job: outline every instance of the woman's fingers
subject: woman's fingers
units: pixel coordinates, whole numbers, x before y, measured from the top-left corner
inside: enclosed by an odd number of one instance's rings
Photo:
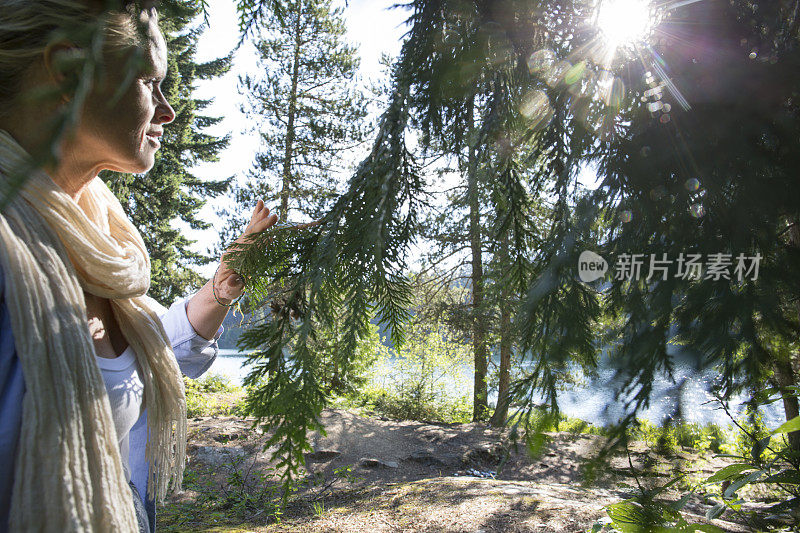
[[[273,226],[278,220],[278,216],[274,213],[270,215],[265,213],[263,217],[255,222],[252,229],[252,232],[256,233],[264,230],[268,228]]]
[[[277,222],[278,218],[276,214],[271,214],[269,208],[267,208],[262,200],[259,200],[254,210],[249,224],[246,233],[253,233],[261,231],[273,225]]]
[[[265,205],[263,201],[259,200],[254,209],[250,221],[241,237],[237,240],[241,242],[243,238],[250,234],[258,233],[270,227],[276,223],[278,219],[276,214],[270,214],[270,210]]]
[[[255,207],[251,216],[250,224],[252,224],[257,218],[260,212],[265,208],[265,204],[262,200],[258,200],[258,201]],[[269,211],[267,208],[267,212]]]
[[[278,222],[279,218],[276,213],[271,213],[262,200],[258,200],[252,214],[251,219],[244,232],[237,240],[237,243],[241,243],[246,242],[248,235],[259,233],[273,226]],[[311,222],[301,224],[283,229],[294,230],[301,230],[320,225],[322,220],[316,220]]]
[[[273,226],[278,222],[279,218],[276,213],[271,213],[269,208],[267,208],[262,200],[259,200],[255,207],[249,223],[244,233],[246,235],[252,233],[258,233]],[[287,229],[297,230],[301,230],[317,226],[321,224],[322,220],[314,220],[314,221],[293,226]]]

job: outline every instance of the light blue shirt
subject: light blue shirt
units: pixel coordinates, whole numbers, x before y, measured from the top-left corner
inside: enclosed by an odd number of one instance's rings
[[[22,417],[22,400],[25,388],[21,365],[16,353],[9,315],[4,296],[4,276],[0,269],[0,532],[8,529],[9,510],[14,478],[14,467]],[[169,309],[163,308],[159,314],[181,370],[186,376],[194,379],[206,372],[216,358],[218,351],[217,340],[223,331],[221,327],[212,340],[207,340],[199,336],[188,321],[186,310],[187,299],[175,302]],[[131,430],[129,460],[132,481],[144,499],[147,491],[148,464],[145,459],[145,450],[147,435],[146,410]]]

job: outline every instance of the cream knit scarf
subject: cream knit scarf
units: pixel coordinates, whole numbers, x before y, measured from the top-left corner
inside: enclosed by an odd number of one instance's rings
[[[151,465],[147,492],[160,500],[165,496],[169,479],[179,490],[183,472],[186,442],[186,414],[183,382],[168,339],[151,300],[145,294],[149,288],[150,264],[142,238],[123,212],[122,207],[100,178],[95,178],[82,194],[79,206],[43,172],[32,172],[20,193],[15,196],[0,217],[0,261],[5,277],[5,301],[9,310],[14,338],[26,385],[21,436],[18,445],[10,521],[12,531],[39,532],[138,532],[130,490],[125,480],[119,454],[118,441],[102,376],[96,363],[93,342],[90,337],[83,291],[109,299],[124,336],[135,351],[144,382],[149,436],[145,455]],[[5,132],[0,129],[0,184],[29,162],[29,155]]]

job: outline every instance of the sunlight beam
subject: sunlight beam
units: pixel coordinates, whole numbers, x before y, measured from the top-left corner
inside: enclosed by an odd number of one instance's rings
[[[597,13],[596,24],[608,43],[610,48],[627,47],[645,39],[651,32],[655,23],[655,19],[652,7],[647,0],[605,0],[600,3]]]

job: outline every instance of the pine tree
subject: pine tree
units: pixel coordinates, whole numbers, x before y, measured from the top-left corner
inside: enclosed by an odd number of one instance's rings
[[[274,204],[281,219],[307,220],[319,217],[329,206],[343,177],[346,160],[360,144],[367,128],[365,95],[356,85],[359,60],[356,49],[344,42],[346,31],[341,9],[332,9],[330,0],[287,2],[280,19],[273,13],[271,28],[256,44],[262,70],[258,75],[240,77],[240,89],[248,96],[247,115],[260,126],[261,146],[246,182],[234,187],[235,205],[222,239],[237,235],[244,213],[251,208],[256,197]],[[361,380],[356,370],[364,365],[356,361],[342,362],[341,318],[334,312],[328,322],[314,322],[315,337],[311,344],[316,355],[321,386],[329,394],[349,391]],[[281,294],[271,293],[270,297],[276,309],[285,302]]]
[[[434,262],[440,262],[451,254],[456,254],[466,246],[469,251],[471,303],[470,335],[473,347],[473,421],[488,418],[488,386],[487,382],[489,350],[487,343],[489,310],[485,300],[484,251],[487,234],[485,230],[492,207],[487,201],[485,181],[487,173],[492,171],[488,166],[490,145],[499,133],[487,121],[493,82],[513,65],[506,40],[477,24],[475,13],[463,4],[442,22],[442,34],[431,48],[424,69],[440,68],[450,61],[449,69],[465,76],[460,79],[435,79],[430,93],[417,95],[421,111],[417,119],[423,133],[423,147],[437,149],[455,162],[463,178],[459,188],[465,193],[452,195],[453,204],[438,215],[439,221],[429,230],[429,238],[444,247],[434,254]],[[439,102],[440,109],[430,116],[429,102],[424,102],[422,97]],[[461,220],[461,214],[465,209],[467,214]],[[443,225],[448,229],[440,234]]]
[[[434,255],[434,262],[440,262],[449,254],[458,253],[464,244],[469,247],[472,318],[471,331],[474,359],[473,418],[479,420],[488,417],[487,382],[489,349],[487,341],[493,327],[503,331],[501,346],[505,362],[501,374],[505,396],[510,362],[512,328],[490,323],[495,311],[502,309],[500,323],[511,323],[510,309],[501,302],[518,293],[525,277],[526,249],[522,246],[492,267],[500,286],[516,285],[514,291],[505,290],[493,291],[493,298],[486,298],[490,281],[486,275],[487,265],[496,259],[498,247],[493,243],[513,239],[515,244],[523,244],[532,231],[530,214],[525,212],[529,204],[527,178],[521,170],[531,159],[517,155],[532,130],[540,125],[520,113],[520,102],[530,84],[528,71],[522,69],[511,38],[495,24],[485,23],[479,6],[466,3],[454,3],[442,8],[442,19],[428,38],[426,54],[414,74],[418,88],[414,103],[418,114],[417,120],[424,132],[423,140],[456,156],[465,177],[458,190],[464,193],[451,195],[452,205],[439,214],[438,221],[428,231],[430,238],[444,247]]]
[[[449,275],[440,272],[441,283],[448,285],[455,283],[454,276],[460,275],[463,266],[469,263],[469,318],[465,334],[471,338],[473,359],[473,421],[484,420],[488,414],[488,385],[487,381],[489,352],[487,343],[489,310],[484,297],[486,280],[484,275],[485,247],[486,232],[483,228],[489,220],[487,211],[491,210],[487,202],[483,180],[485,172],[478,143],[481,124],[476,122],[475,112],[480,96],[471,93],[464,104],[468,110],[463,126],[467,128],[466,143],[450,145],[441,138],[451,136],[451,131],[442,132],[433,144],[442,151],[438,155],[452,161],[460,180],[454,187],[457,192],[447,195],[448,205],[435,212],[426,223],[426,238],[435,249],[428,252],[429,268],[436,268],[432,265],[457,258],[468,250],[470,260],[462,259],[449,269]],[[451,308],[448,312],[460,312]],[[477,110],[480,116],[482,106]]]
[[[151,284],[149,295],[167,306],[191,289],[202,285],[202,279],[191,266],[205,265],[214,258],[190,250],[192,242],[172,225],[179,220],[196,230],[209,228],[211,224],[198,218],[198,212],[208,198],[219,195],[227,189],[229,180],[207,181],[194,176],[191,169],[198,163],[216,161],[218,154],[228,145],[228,137],[219,138],[203,132],[203,128],[219,123],[221,119],[203,115],[202,111],[211,101],[193,98],[194,84],[197,80],[215,78],[229,71],[231,56],[199,64],[194,59],[197,40],[205,27],[191,27],[200,12],[197,8],[180,5],[166,5],[161,8],[160,24],[167,43],[168,57],[167,77],[162,83],[162,90],[176,113],[176,119],[165,128],[161,148],[157,153],[155,165],[145,177],[128,174],[105,174],[105,179],[142,235],[151,258]]]
[[[355,85],[359,60],[355,49],[343,41],[346,30],[341,9],[332,9],[330,0],[288,2],[281,14],[283,26],[273,14],[272,29],[256,43],[263,71],[257,76],[246,76],[241,79],[241,89],[248,97],[247,111],[249,117],[261,125],[261,146],[247,184],[237,196],[248,197],[243,209],[250,209],[251,197],[277,203],[279,217],[287,221],[291,212],[307,220],[317,218],[329,206],[344,168],[344,158],[363,138],[366,112],[365,97]]]

